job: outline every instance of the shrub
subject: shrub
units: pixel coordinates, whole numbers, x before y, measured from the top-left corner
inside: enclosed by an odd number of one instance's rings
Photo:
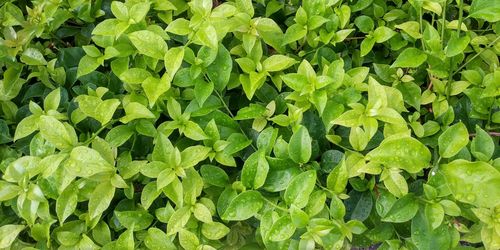
[[[284,0],[191,0],[128,0],[124,2],[107,0],[11,0],[0,4],[0,74],[0,248],[18,249],[298,249],[342,249],[377,246],[381,249],[500,249],[500,151],[498,145],[500,122],[500,41],[500,0],[391,0]]]

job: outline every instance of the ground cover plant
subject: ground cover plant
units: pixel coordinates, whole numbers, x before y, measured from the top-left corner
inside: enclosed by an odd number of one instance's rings
[[[0,2],[0,249],[343,249],[375,247],[382,249],[500,249],[500,67],[500,0],[253,0],[125,0],[9,0]]]

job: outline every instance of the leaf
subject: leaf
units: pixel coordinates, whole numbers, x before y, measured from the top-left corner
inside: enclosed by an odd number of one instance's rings
[[[266,180],[267,175],[269,170],[269,165],[265,157],[265,151],[259,150],[248,157],[243,166],[241,176],[241,180],[244,185],[249,188],[257,189],[263,186]]]
[[[90,220],[100,216],[104,211],[108,209],[111,202],[114,196],[115,192],[115,187],[108,181],[103,182],[96,186],[90,197],[88,204],[88,208]]]
[[[299,208],[302,208],[306,206],[309,200],[310,195],[314,189],[316,181],[316,172],[313,170],[309,170],[293,177],[284,193],[284,198],[285,202],[289,205],[294,205]]]
[[[99,67],[101,63],[99,62],[97,58],[91,57],[87,55],[84,55],[80,60],[78,66],[77,74],[77,78],[88,74],[94,71]]]
[[[138,119],[143,119],[155,118],[155,116],[148,108],[141,104],[137,102],[131,102],[124,107],[126,115],[119,120],[123,123],[128,123],[133,120]]]
[[[167,235],[173,235],[175,234],[183,228],[188,221],[191,216],[191,212],[190,207],[186,206],[178,209],[173,213],[169,220],[167,224],[167,232],[166,230]]]
[[[39,125],[40,132],[43,138],[51,143],[59,149],[67,149],[75,145],[77,141],[76,136],[73,130],[73,134],[70,134],[63,123],[59,121],[55,118],[51,116],[42,115],[39,119]],[[69,128],[73,129],[72,127]]]
[[[139,31],[135,31],[127,35],[132,43],[137,49],[140,53],[153,58],[159,59],[163,59],[168,50],[168,46],[161,36],[151,31],[147,30],[143,30]]]
[[[448,185],[456,200],[481,207],[485,207],[492,208],[500,205],[500,193],[497,191],[500,187],[500,172],[488,163],[482,162],[471,162],[463,160],[456,160],[447,164],[441,165],[439,169],[444,176]]]
[[[271,241],[283,241],[289,239],[294,233],[296,228],[295,227],[289,215],[285,215],[274,222],[272,226],[267,234],[267,238]]]
[[[397,25],[395,25],[395,28],[401,29],[415,39],[419,39],[423,37],[422,36],[420,33],[420,26],[418,22],[414,21],[407,21],[407,22]]]
[[[145,229],[149,227],[152,222],[154,218],[154,217],[147,212],[147,211],[142,210],[138,210],[136,211],[115,211],[114,213],[120,224],[126,228],[135,231],[140,231]]]
[[[196,37],[199,41],[200,45],[206,46],[213,49],[217,49],[218,47],[218,41],[217,32],[214,26],[212,25],[203,25],[196,33]]]
[[[431,203],[425,205],[425,214],[428,221],[432,229],[435,229],[439,227],[443,221],[445,212],[444,211],[443,206],[442,206],[438,203]]]
[[[207,73],[210,79],[213,83],[216,90],[221,91],[226,87],[229,82],[233,65],[233,61],[229,52],[222,44],[220,44],[217,51],[217,55],[213,63],[209,65],[207,69]]]
[[[25,227],[24,225],[20,225],[8,224],[0,227],[0,248],[9,248],[14,241],[16,240],[19,234]]]
[[[342,160],[330,173],[327,178],[327,188],[337,194],[343,193],[346,187],[349,176],[345,162],[345,160]]]
[[[483,19],[489,22],[495,22],[500,21],[500,17],[498,14],[500,11],[500,1],[498,0],[473,0],[471,6],[469,13],[469,17],[471,17]]]
[[[37,116],[31,115],[21,120],[17,125],[14,136],[14,141],[25,137],[31,134],[37,130],[38,130],[39,117]]]
[[[65,164],[65,168],[72,173],[77,176],[84,177],[86,178],[102,172],[109,172],[114,171],[114,167],[107,162],[96,150],[87,147],[81,146],[73,148],[70,154],[69,160]]]
[[[382,43],[388,40],[398,33],[389,28],[385,26],[379,26],[381,27],[376,28],[373,33],[373,37],[377,43]]]
[[[448,42],[446,49],[446,56],[448,57],[452,57],[458,55],[463,52],[466,48],[470,41],[470,37],[466,35],[461,37],[457,37],[456,33],[452,33],[452,35],[449,41]]]
[[[411,223],[411,238],[414,243],[418,249],[426,250],[437,249],[448,249],[453,248],[452,238],[452,232],[446,224],[443,224],[437,228],[433,229],[426,218],[424,211],[419,211],[414,218]]]
[[[46,65],[47,63],[43,55],[38,49],[32,48],[27,48],[22,54],[20,58],[21,62],[22,62],[28,65],[37,65],[35,66],[42,65]]]
[[[157,228],[153,227],[152,227],[147,230],[147,234],[144,240],[144,244],[150,249],[163,249],[170,250],[177,249],[174,244],[170,241],[166,234],[161,230]]]
[[[173,47],[175,48],[171,48],[165,53],[164,60],[165,67],[167,71],[171,78],[173,78],[176,72],[177,72],[181,65],[183,61],[184,57],[184,48],[182,47]]]
[[[291,66],[296,63],[296,60],[287,56],[281,55],[272,55],[264,60],[262,64],[264,70],[268,72],[272,72],[281,71]]]
[[[409,68],[414,68],[419,66],[427,60],[427,55],[422,51],[416,48],[407,48],[402,52],[401,52],[395,61],[391,66],[392,68],[397,67],[404,68],[402,67]]]
[[[440,135],[438,139],[439,153],[443,158],[450,158],[457,154],[459,151],[469,143],[469,135],[467,129],[463,123],[459,122],[449,127]]]
[[[221,217],[223,220],[234,221],[239,221],[246,220],[254,216],[263,206],[263,201],[262,197],[260,193],[256,191],[244,191],[231,200],[227,208]]]
[[[482,161],[486,161],[490,160],[493,155],[495,149],[495,145],[493,140],[489,134],[476,124],[476,134],[471,143],[471,153],[478,159]]]
[[[431,159],[431,154],[428,148],[419,141],[411,137],[406,137],[400,138],[396,136],[384,139],[380,145],[366,155],[366,159],[375,162],[391,167],[403,169],[410,173],[416,173],[424,168],[428,167]]]
[[[20,194],[21,190],[22,189],[18,186],[14,184],[9,183],[5,181],[0,180],[0,201],[6,201],[12,199],[16,197]]]
[[[288,149],[289,155],[292,160],[297,163],[307,163],[311,157],[312,153],[312,145],[311,147],[312,140],[306,127],[300,125],[298,129],[293,134],[290,139]]]
[[[282,45],[286,45],[293,42],[298,40],[306,36],[307,32],[307,31],[304,27],[299,24],[293,24],[286,30],[282,43]]]
[[[75,185],[69,185],[69,186],[64,189],[64,190],[59,196],[56,201],[56,210],[57,216],[61,225],[63,224],[66,219],[67,218],[71,215],[72,215],[76,208],[78,200],[78,190]]]
[[[411,220],[415,215],[418,212],[419,206],[413,194],[408,194],[395,202],[387,213],[381,220],[387,222],[400,223],[405,222]]]
[[[218,222],[210,222],[208,223],[203,223],[201,227],[201,232],[205,238],[212,240],[218,240],[227,235],[230,231],[230,229],[223,224]]]

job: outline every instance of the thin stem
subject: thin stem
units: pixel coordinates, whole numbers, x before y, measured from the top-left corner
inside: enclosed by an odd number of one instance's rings
[[[442,20],[442,24],[441,35],[441,39],[442,47],[444,47],[444,43],[445,39],[444,38],[445,27],[446,17],[446,0],[443,7]]]
[[[420,29],[420,33],[423,34],[423,15],[422,6],[419,11],[420,13],[419,23]],[[425,43],[423,39],[421,39],[421,42],[423,50],[425,51],[426,47],[425,49]]]
[[[458,22],[457,37],[461,36],[460,35],[462,22],[463,20],[463,1],[465,0],[458,0],[459,2],[459,18]]]
[[[279,209],[280,210],[288,213],[289,212],[288,209],[282,208],[284,207],[279,206],[265,197],[263,196],[262,195],[263,200],[267,202],[269,204],[275,208]]]
[[[498,40],[500,40],[500,36],[498,36],[498,37],[485,47],[474,55],[474,56],[461,66],[454,72],[453,73],[452,75],[455,75],[457,73],[472,61],[479,56],[487,49],[488,49],[494,45],[495,45]]]
[[[105,128],[116,121],[117,120],[112,120],[100,128],[94,133],[93,134],[91,137],[84,142],[82,143],[85,145],[87,145],[91,143],[104,129],[107,129]]]
[[[490,136],[499,137],[500,137],[500,132],[487,132]],[[478,134],[475,133],[471,133],[470,132],[469,137],[474,137]]]

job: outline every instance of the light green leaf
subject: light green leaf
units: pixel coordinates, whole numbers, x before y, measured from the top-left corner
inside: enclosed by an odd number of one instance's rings
[[[8,224],[0,227],[0,248],[9,248],[14,241],[16,240],[19,234],[25,227],[24,225],[20,225]]]
[[[387,213],[381,220],[387,222],[400,223],[405,222],[411,220],[415,216],[419,209],[419,205],[413,194],[408,194],[395,202]]]
[[[471,17],[483,19],[489,22],[496,22],[500,21],[500,15],[497,14],[500,13],[500,1],[498,0],[473,0],[471,6],[469,13],[469,17]]]
[[[164,55],[168,52],[168,47],[166,43],[161,36],[151,31],[147,30],[143,30],[141,31],[136,31],[132,33],[128,34],[128,36],[133,45],[138,49],[139,53],[143,54],[150,57],[158,59],[164,59]]]
[[[265,182],[269,169],[269,165],[265,157],[265,150],[259,150],[248,157],[243,166],[241,174],[241,180],[244,185],[249,188],[257,189],[263,186]]]
[[[452,57],[458,55],[463,52],[466,48],[470,41],[470,37],[467,35],[461,37],[457,37],[456,33],[452,33],[452,35],[449,41],[448,42],[446,49],[446,56],[448,57]]]
[[[101,62],[99,62],[98,58],[91,57],[87,55],[85,55],[80,59],[77,72],[77,78],[88,74],[94,71],[100,66]]]
[[[290,67],[291,66],[296,63],[296,60],[287,56],[281,55],[272,55],[264,60],[262,64],[263,68],[263,70],[270,72],[282,71],[283,70]]]
[[[63,224],[66,219],[67,218],[71,215],[72,215],[76,208],[78,200],[78,190],[76,186],[74,185],[69,185],[69,186],[64,189],[64,190],[57,199],[56,202],[56,210],[57,216],[61,225]]]
[[[43,55],[38,49],[32,48],[27,48],[22,54],[20,58],[21,62],[22,62],[28,65],[37,65],[35,66],[42,65],[46,65],[47,63]]]
[[[239,221],[246,220],[250,218],[256,214],[263,206],[263,201],[262,197],[260,193],[256,191],[244,191],[231,200],[227,208],[221,217],[224,220],[235,221]]]
[[[389,28],[385,26],[380,26],[374,30],[373,35],[374,38],[377,43],[382,43],[388,40],[398,33]]]
[[[429,166],[431,158],[431,154],[428,148],[419,141],[411,137],[401,137],[395,136],[387,138],[375,149],[371,151],[366,155],[366,159],[375,162],[388,166],[406,170],[407,172],[416,173]]]
[[[115,192],[115,187],[108,180],[97,185],[91,195],[88,203],[88,207],[89,215],[90,219],[93,219],[99,216],[107,209],[108,209],[111,202],[114,196]]]
[[[176,72],[177,72],[181,65],[183,61],[184,57],[184,48],[182,47],[173,47],[175,48],[171,48],[165,53],[164,60],[165,67],[169,75],[173,78]]]
[[[446,179],[448,185],[456,200],[466,203],[482,207],[492,208],[500,205],[500,183],[500,172],[488,163],[482,162],[470,162],[463,160],[457,160],[440,166],[440,170]]]
[[[342,160],[330,173],[327,178],[327,188],[337,194],[343,193],[346,187],[348,181],[349,175],[345,162],[345,160]]]
[[[142,210],[138,210],[134,211],[115,211],[114,213],[120,224],[126,228],[135,231],[140,231],[145,229],[149,227],[152,222],[154,218],[153,216],[146,211]]]
[[[474,139],[472,140],[471,147],[471,153],[478,159],[482,161],[488,161],[493,155],[495,149],[495,145],[493,140],[489,134],[480,127],[481,126],[476,125],[476,133]]]
[[[312,152],[312,145],[311,147],[312,140],[306,127],[301,125],[298,130],[295,131],[291,137],[288,147],[289,156],[294,162],[303,164],[308,162],[311,156]]]
[[[66,126],[55,118],[51,116],[42,115],[39,119],[39,125],[40,132],[43,138],[51,143],[59,149],[66,149],[70,148],[77,143],[77,139],[75,133],[72,127],[68,127]],[[73,131],[69,131],[67,130],[73,130]]]
[[[95,174],[103,172],[114,171],[114,167],[107,162],[96,150],[86,147],[82,146],[78,146],[73,149],[70,154],[69,160],[65,164],[66,169],[75,175],[78,176],[87,178]]]
[[[393,67],[405,67],[412,68],[420,66],[423,63],[427,60],[427,55],[422,51],[416,48],[406,48],[397,58],[395,62],[390,66]]]
[[[208,223],[203,223],[201,227],[201,232],[205,238],[212,240],[218,240],[227,235],[230,231],[228,227],[221,223],[217,222],[210,222]]]
[[[469,143],[469,135],[467,129],[463,123],[460,122],[456,124],[449,127],[440,135],[438,139],[439,153],[443,158],[450,158],[457,154],[459,151]]]
[[[294,205],[299,208],[302,208],[306,206],[309,200],[310,195],[314,189],[316,181],[316,172],[313,170],[309,170],[307,171],[295,176],[290,182],[284,194],[284,198],[285,202],[289,205]]]
[[[271,241],[283,241],[288,239],[294,234],[296,229],[294,225],[290,216],[291,215],[285,215],[274,222],[272,226],[267,234],[267,238]]]
[[[120,119],[121,122],[126,124],[133,120],[137,119],[146,118],[146,119],[151,118],[155,118],[155,116],[148,108],[141,104],[137,102],[131,102],[124,107],[126,115]]]

